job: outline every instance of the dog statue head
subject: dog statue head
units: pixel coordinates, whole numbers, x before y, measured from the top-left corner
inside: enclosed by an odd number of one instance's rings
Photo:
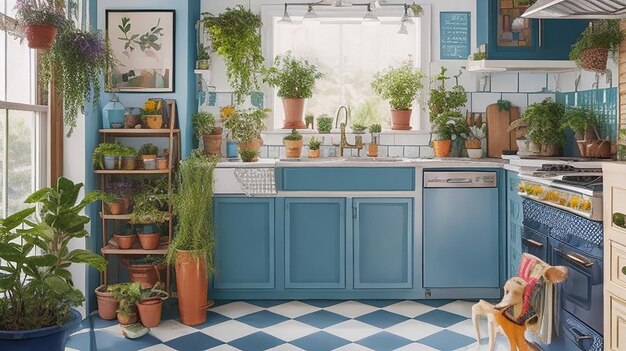
[[[501,308],[523,304],[523,299],[524,291],[528,283],[524,279],[517,277],[513,277],[508,280],[504,285],[503,289],[504,291],[504,295],[502,301],[495,306],[497,308]]]

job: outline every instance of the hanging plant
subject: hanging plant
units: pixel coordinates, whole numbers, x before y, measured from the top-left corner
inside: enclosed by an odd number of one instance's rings
[[[569,56],[570,59],[575,61],[581,68],[602,73],[606,72],[606,67],[608,56],[615,57],[619,49],[621,41],[625,38],[625,32],[620,29],[619,20],[599,20],[594,22],[582,32],[577,41],[572,47]]]
[[[54,71],[58,88],[62,92],[63,104],[63,117],[65,125],[70,128],[67,134],[68,138],[75,128],[78,115],[82,112],[85,102],[99,102],[100,86],[100,76],[114,67],[116,61],[112,54],[107,40],[103,39],[100,33],[80,30],[73,28],[72,22],[68,21],[65,27],[59,33],[55,42],[49,51],[43,53],[41,64],[41,79],[45,86],[51,79]]]
[[[257,77],[263,66],[264,60],[261,48],[261,37],[259,31],[262,25],[261,17],[240,5],[231,8],[227,8],[225,12],[217,16],[207,13],[203,13],[204,26],[211,38],[213,50],[223,58],[226,64],[228,81],[234,90],[234,95],[237,102],[241,103],[246,95],[258,88]]]

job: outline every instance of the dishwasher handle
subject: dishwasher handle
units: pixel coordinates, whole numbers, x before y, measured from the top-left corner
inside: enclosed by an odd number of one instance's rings
[[[424,188],[493,188],[497,187],[497,172],[491,172],[487,171],[483,172],[438,172],[424,171]]]

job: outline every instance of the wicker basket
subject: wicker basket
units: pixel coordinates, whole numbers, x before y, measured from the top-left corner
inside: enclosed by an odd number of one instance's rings
[[[608,58],[608,49],[604,48],[591,48],[583,51],[580,60],[580,65],[583,69],[603,73],[606,71],[607,62]]]

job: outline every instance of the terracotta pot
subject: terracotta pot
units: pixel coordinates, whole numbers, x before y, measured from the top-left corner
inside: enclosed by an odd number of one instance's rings
[[[411,130],[410,124],[410,120],[412,112],[412,109],[406,110],[395,110],[391,109],[392,129],[395,130]]]
[[[166,158],[157,158],[156,161],[156,165],[157,169],[162,170],[164,170],[168,168],[168,159]]]
[[[604,140],[595,140],[591,141],[588,141],[586,152],[586,156],[594,158],[610,158],[611,154],[611,145],[610,141]]]
[[[134,157],[123,157],[122,166],[123,169],[126,170],[134,170],[136,167],[137,159]]]
[[[377,144],[371,143],[373,144],[370,144],[369,143],[367,156],[372,157],[377,157],[379,149]]]
[[[285,117],[283,129],[288,129],[302,129],[307,128],[303,120],[304,104],[304,99],[298,99],[282,98],[283,106]]]
[[[162,299],[150,299],[146,300],[140,301],[136,303],[137,308],[141,322],[145,327],[150,328],[158,326],[160,324],[162,311]]]
[[[128,249],[132,248],[134,244],[136,239],[136,235],[122,235],[114,234],[113,237],[114,239],[117,243],[119,248],[122,249]]]
[[[178,296],[178,305],[182,323],[186,325],[197,325],[206,322],[206,311],[209,306],[208,299],[208,279],[205,259],[201,251],[188,251],[178,250],[176,254],[176,260],[175,267]]]
[[[246,142],[242,142],[238,144],[239,148],[245,149],[249,149],[259,151],[262,141],[261,139],[257,139],[250,141]]]
[[[609,50],[605,48],[590,48],[583,51],[580,58],[580,65],[582,69],[603,73],[606,71],[606,67],[607,63]]]
[[[118,200],[107,204],[107,206],[108,210],[111,215],[118,215],[123,213],[124,207],[124,202],[120,200]]]
[[[320,156],[320,149],[316,149],[318,150],[309,150],[308,153],[308,158],[319,158]]]
[[[128,316],[123,315],[119,313],[117,313],[117,318],[120,324],[123,325],[128,325],[133,324],[137,322],[137,315],[138,314],[134,313]]]
[[[448,157],[450,154],[452,141],[450,140],[435,140],[431,142],[433,147],[435,157]]]
[[[482,148],[481,141],[478,139],[469,139],[465,141],[465,148],[468,149],[480,149]]]
[[[300,157],[303,144],[303,140],[283,140],[285,147],[285,154],[287,158],[298,158]]]
[[[141,247],[145,250],[153,250],[158,248],[160,240],[161,234],[159,233],[138,233],[138,236]]]
[[[119,301],[114,298],[111,292],[106,291],[107,287],[106,285],[102,285],[95,289],[95,293],[97,297],[98,314],[101,319],[108,320],[114,320],[116,317],[116,311],[119,305]]]
[[[141,284],[142,288],[146,288],[154,286],[155,283],[161,281],[161,273],[166,268],[164,264],[151,265],[153,264],[135,265],[131,265],[127,259],[122,259],[121,262],[124,267],[127,268],[129,275],[129,280],[132,282],[136,282]]]
[[[222,139],[222,135],[212,135],[205,134],[203,137],[204,150],[207,155],[216,155],[221,156]]]
[[[148,128],[151,129],[159,129],[161,128],[163,123],[163,119],[161,115],[145,115],[144,118],[145,118],[145,122]]]
[[[581,157],[587,157],[587,147],[588,141],[586,140],[579,140],[578,139],[577,144],[579,151]]]
[[[25,33],[28,43],[29,48],[36,49],[49,49],[54,41],[57,33],[57,28],[51,25],[41,24],[35,25],[29,25],[25,26]]]

